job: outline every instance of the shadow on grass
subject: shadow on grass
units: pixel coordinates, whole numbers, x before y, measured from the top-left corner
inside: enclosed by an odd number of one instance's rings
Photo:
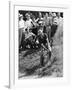
[[[36,49],[31,49],[27,50],[23,56],[23,57],[27,57],[25,56],[29,55],[33,53],[35,53],[41,50],[40,49],[40,48]]]
[[[33,75],[38,68],[40,68],[40,64],[37,65],[31,68],[24,68],[24,72],[25,74],[21,76],[18,77],[21,78],[27,76]]]
[[[10,89],[10,85],[5,85],[6,88]]]
[[[19,78],[21,78],[27,76],[32,76],[36,74],[40,76],[41,77],[46,76],[50,76],[52,72],[51,68],[55,61],[56,63],[57,59],[55,56],[54,58],[50,65],[46,67],[41,67],[40,64],[36,65],[31,68],[20,68],[19,72],[20,71],[21,73],[21,69],[23,74],[24,75],[19,76]],[[36,72],[37,69],[39,72]],[[42,70],[42,68],[43,68],[43,69]]]

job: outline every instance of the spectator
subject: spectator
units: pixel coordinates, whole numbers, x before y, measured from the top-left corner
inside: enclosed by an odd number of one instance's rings
[[[42,14],[43,13],[39,12],[39,18],[36,19],[36,22],[39,24],[40,21],[43,21]]]
[[[25,21],[23,19],[23,15],[21,14],[19,14],[19,47],[21,47],[22,34],[22,33],[25,29],[24,30],[25,25]]]
[[[51,28],[51,37],[53,37],[56,32],[58,24],[58,16],[57,18],[56,13],[53,13],[52,17],[53,15],[53,20]]]
[[[52,25],[53,19],[52,12],[49,12],[49,21],[50,27]]]
[[[26,20],[25,24],[27,28],[27,29],[29,32],[32,27],[32,23],[33,25],[32,20],[33,19],[31,19],[29,14],[27,13],[24,15],[26,16]]]
[[[47,12],[44,17],[44,27],[45,25],[44,32],[46,29],[46,32],[48,36],[49,39],[50,37],[50,27],[49,20],[49,16]]]
[[[59,12],[57,13],[58,21],[58,25],[64,24],[63,23],[63,18],[61,17],[61,13]]]

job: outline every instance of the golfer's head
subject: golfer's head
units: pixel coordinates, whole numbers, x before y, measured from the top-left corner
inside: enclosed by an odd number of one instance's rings
[[[43,31],[42,33],[42,30],[39,30],[38,33],[38,35],[42,35]]]
[[[39,21],[39,26],[41,27],[45,26],[44,25],[43,21]]]

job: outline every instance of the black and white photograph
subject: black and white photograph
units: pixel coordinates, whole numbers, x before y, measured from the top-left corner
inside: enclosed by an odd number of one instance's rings
[[[46,77],[47,78],[63,77],[63,12],[40,11],[36,11],[22,10],[18,10],[18,79],[31,78],[42,78]]]
[[[7,89],[16,90],[41,90],[69,90],[67,89],[71,90],[72,86],[72,41],[72,4],[71,0],[9,0],[1,0],[1,6],[0,4],[1,14],[1,20],[0,18],[1,24],[1,35],[0,33],[1,39],[0,49],[1,53],[0,55],[1,57],[1,66],[0,82],[0,90],[9,90]],[[3,22],[5,21],[6,23]]]

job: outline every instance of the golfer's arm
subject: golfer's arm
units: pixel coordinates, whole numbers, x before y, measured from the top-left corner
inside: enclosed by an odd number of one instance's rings
[[[41,45],[42,47],[47,50],[47,49],[42,43]]]

